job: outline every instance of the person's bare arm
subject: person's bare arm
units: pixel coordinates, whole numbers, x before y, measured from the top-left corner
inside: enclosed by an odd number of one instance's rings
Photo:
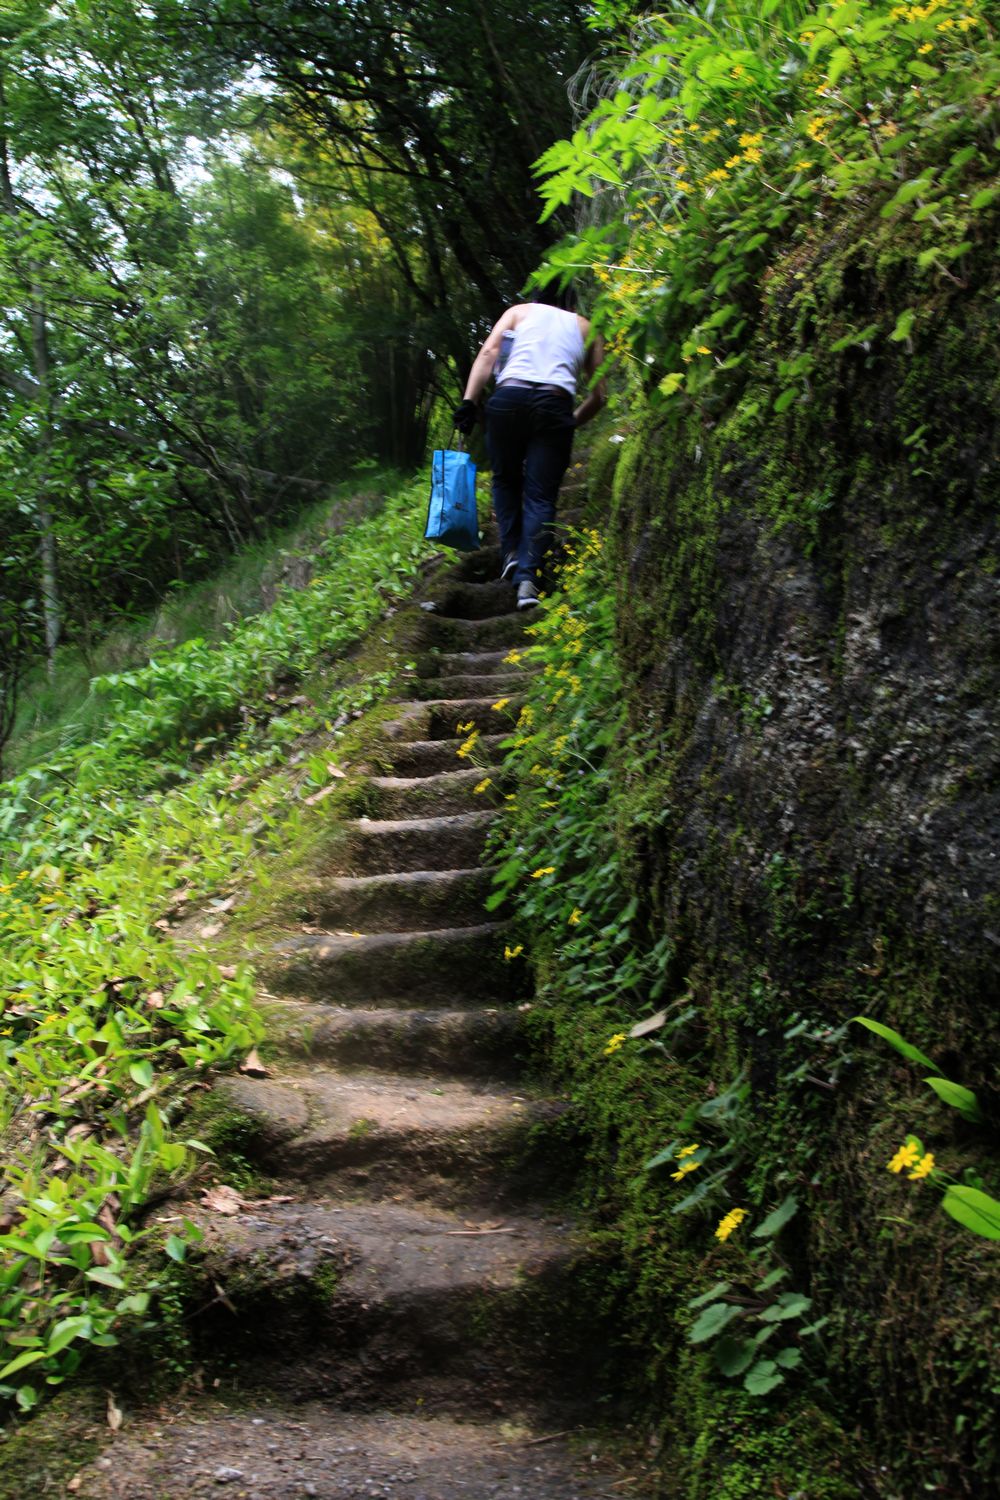
[[[606,404],[607,396],[606,382],[602,377],[594,385],[574,412],[574,419],[577,427],[584,425]],[[604,339],[598,333],[588,346],[583,371],[592,378],[605,359]]]
[[[494,365],[500,353],[503,333],[517,326],[520,311],[520,307],[510,307],[495,325],[481,347],[472,366],[464,394],[464,399],[478,402],[491,376]]]

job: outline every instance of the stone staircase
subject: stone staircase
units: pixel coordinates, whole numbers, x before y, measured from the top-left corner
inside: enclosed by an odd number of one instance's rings
[[[364,790],[370,815],[346,826],[330,868],[302,885],[309,930],[290,933],[259,961],[273,1042],[270,1077],[231,1076],[217,1085],[220,1101],[241,1123],[240,1150],[279,1185],[271,1199],[203,1219],[205,1304],[194,1321],[201,1343],[226,1350],[222,1375],[208,1363],[218,1396],[201,1398],[164,1429],[133,1422],[86,1474],[81,1496],[144,1500],[225,1493],[279,1500],[301,1497],[405,1496],[410,1500],[521,1496],[535,1500],[586,1500],[645,1492],[610,1459],[572,1437],[582,1422],[595,1421],[600,1343],[579,1288],[589,1264],[583,1240],[557,1205],[569,1182],[558,1126],[564,1106],[522,1077],[520,1027],[531,984],[522,961],[505,959],[506,925],[483,912],[490,878],[480,862],[503,780],[501,742],[516,715],[525,680],[504,658],[524,638],[512,588],[496,583],[497,550],[487,548],[449,574],[422,617],[421,674],[389,724]],[[456,755],[471,726],[479,731],[476,766]],[[473,789],[488,774],[495,784],[482,796]]]

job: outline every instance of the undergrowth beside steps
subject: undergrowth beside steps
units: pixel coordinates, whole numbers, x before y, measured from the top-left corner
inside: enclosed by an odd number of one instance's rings
[[[109,1346],[148,1317],[164,1264],[161,1254],[132,1254],[145,1238],[141,1211],[151,1192],[191,1175],[206,1148],[178,1127],[183,1101],[208,1068],[241,1059],[261,1035],[248,968],[217,963],[207,945],[218,930],[210,905],[193,942],[175,943],[171,924],[212,896],[220,914],[253,878],[266,879],[264,856],[288,843],[310,812],[306,801],[329,789],[354,720],[387,693],[393,673],[379,668],[362,679],[338,659],[394,601],[409,593],[426,552],[418,524],[425,496],[423,482],[401,488],[377,515],[323,545],[309,587],[281,595],[272,610],[234,626],[220,642],[190,641],[140,668],[95,682],[107,708],[102,738],[37,765],[0,788],[0,1068],[6,1181],[0,1237],[0,1395],[27,1411],[78,1367],[88,1345]],[[165,1241],[166,1256],[180,1261],[195,1230],[184,1223]]]

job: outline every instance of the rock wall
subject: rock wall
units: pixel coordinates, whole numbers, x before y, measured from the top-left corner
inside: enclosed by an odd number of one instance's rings
[[[1000,940],[998,757],[1000,753],[1000,589],[996,223],[949,274],[917,271],[902,234],[860,220],[827,232],[775,270],[745,381],[723,409],[646,413],[618,466],[611,526],[618,563],[620,640],[632,728],[663,752],[627,794],[644,812],[625,836],[651,939],[672,935],[670,992],[696,997],[712,1093],[745,1064],[752,1084],[749,1149],[763,1171],[792,1182],[804,1200],[789,1253],[830,1322],[826,1358],[832,1396],[872,1439],[875,1467],[893,1474],[871,1484],[939,1484],[937,1493],[983,1495],[1000,1486],[997,1248],[942,1215],[938,1188],[889,1175],[885,1163],[910,1129],[957,1178],[971,1166],[1000,1197],[1000,1014],[995,997]],[[854,1026],[790,1080],[783,1037],[796,1014],[831,1032],[858,1012],[883,1020],[931,1054],[943,1074],[977,1090],[990,1123],[974,1127],[936,1101],[913,1066]],[[777,415],[778,360],[812,353],[812,372],[793,406]],[[905,307],[916,311],[909,339],[887,338]],[[876,322],[884,331],[857,343],[850,336]]]

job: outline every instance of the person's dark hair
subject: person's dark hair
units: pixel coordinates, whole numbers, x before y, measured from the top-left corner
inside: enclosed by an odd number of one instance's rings
[[[556,281],[547,286],[538,288],[531,294],[534,302],[555,307],[567,311],[576,312],[578,303],[577,294],[572,283],[561,289]]]

